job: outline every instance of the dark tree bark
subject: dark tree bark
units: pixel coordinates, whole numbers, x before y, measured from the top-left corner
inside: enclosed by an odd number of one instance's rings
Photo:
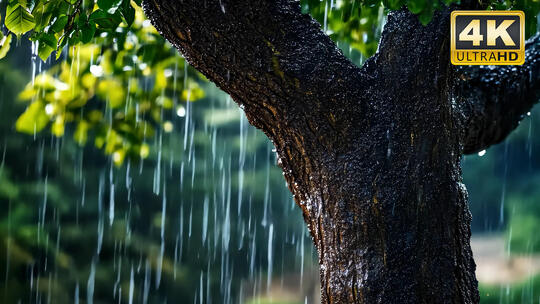
[[[524,67],[456,69],[449,63],[449,8],[437,12],[429,25],[423,27],[415,16],[403,10],[389,14],[377,53],[360,68],[347,60],[311,17],[301,13],[298,2],[282,0],[257,1],[144,0],[145,11],[161,34],[177,47],[191,64],[230,95],[244,110],[251,124],[263,130],[276,146],[279,163],[297,203],[301,208],[319,254],[322,302],[330,303],[479,303],[479,298],[470,243],[470,216],[465,188],[462,182],[460,160],[462,154],[478,151],[503,139],[539,98],[539,54],[538,37],[528,43],[528,54]]]

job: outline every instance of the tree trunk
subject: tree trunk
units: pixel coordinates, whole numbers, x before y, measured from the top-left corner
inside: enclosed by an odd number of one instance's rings
[[[479,150],[501,140],[514,128],[524,112],[538,100],[539,59],[537,47],[527,52],[530,63],[506,78],[509,86],[516,76],[527,88],[520,106],[506,120],[503,109],[511,108],[506,101],[515,100],[516,95],[506,96],[504,88],[492,93],[489,72],[481,70],[454,70],[449,61],[449,7],[437,12],[429,25],[423,27],[415,16],[403,10],[389,14],[377,54],[359,68],[346,59],[328,37],[321,32],[320,25],[301,12],[297,2],[284,0],[264,1],[251,5],[242,1],[145,0],[144,9],[158,30],[181,51],[189,62],[230,95],[243,108],[251,124],[263,130],[276,146],[279,163],[297,203],[301,207],[319,256],[322,303],[479,303],[479,298],[470,243],[470,216],[465,188],[462,182],[460,160],[463,153]],[[507,122],[500,128],[493,128],[492,120]],[[491,101],[491,95],[499,96],[496,103]],[[506,75],[507,69],[497,72]]]
[[[325,174],[319,186],[323,195],[315,203],[321,207],[306,214],[319,255],[323,299],[325,303],[475,303],[479,301],[470,244],[470,215],[467,204],[467,195],[461,179],[460,159],[461,155],[460,136],[455,109],[450,101],[452,84],[449,78],[448,47],[446,36],[437,35],[438,30],[447,31],[448,27],[422,27],[414,17],[404,11],[390,15],[378,54],[365,64],[379,67],[378,71],[373,71],[372,85],[365,97],[370,106],[363,111],[366,115],[352,122],[355,139],[346,153],[340,153],[336,160],[330,161],[331,173]],[[449,19],[447,11],[435,15],[434,24],[440,24]]]

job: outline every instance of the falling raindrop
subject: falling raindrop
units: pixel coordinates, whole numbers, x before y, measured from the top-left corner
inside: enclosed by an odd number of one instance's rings
[[[133,265],[131,268],[130,279],[129,296],[129,304],[133,304],[134,286],[134,274]]]
[[[109,225],[112,226],[114,219],[115,213],[115,209],[114,184],[111,184],[110,186],[110,190],[109,209]]]
[[[150,263],[148,259],[146,260],[145,269],[145,274],[143,292],[143,304],[149,303],[148,302],[149,293],[150,287],[150,278],[151,274]]]
[[[273,256],[273,238],[274,228],[272,223],[269,228],[268,243],[268,247],[267,260],[268,264],[267,277],[267,292],[269,295],[270,291],[270,287],[272,278]]]
[[[89,304],[93,304],[94,289],[95,283],[95,278],[96,264],[95,257],[91,265],[90,275],[89,275],[87,283],[87,303]]]
[[[77,282],[75,289],[74,300],[74,304],[79,304],[79,285]]]
[[[504,148],[504,169],[502,186],[502,190],[500,202],[499,216],[500,216],[499,220],[499,224],[502,225],[504,222],[504,211],[506,192],[507,175],[508,171],[508,148],[509,144],[508,141],[505,141]]]
[[[203,213],[203,217],[202,236],[202,243],[204,244],[206,240],[207,233],[208,227],[208,218],[209,200],[207,196],[205,196],[204,202]]]

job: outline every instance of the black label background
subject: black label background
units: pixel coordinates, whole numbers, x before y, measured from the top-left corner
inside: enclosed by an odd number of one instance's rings
[[[520,45],[521,41],[520,36],[520,16],[504,15],[457,15],[455,18],[455,32],[456,50],[476,50],[481,49],[485,50],[494,49],[520,49]],[[501,38],[499,37],[495,40],[496,46],[487,46],[487,20],[496,20],[496,28],[505,20],[515,20],[515,22],[506,29],[509,35],[515,44],[515,46],[506,46]],[[459,35],[463,30],[473,19],[480,19],[480,34],[483,35],[483,40],[481,41],[479,46],[474,46],[472,41],[459,41]]]

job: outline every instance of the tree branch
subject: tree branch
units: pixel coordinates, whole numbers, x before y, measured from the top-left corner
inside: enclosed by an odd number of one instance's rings
[[[320,180],[331,168],[328,164],[349,148],[357,137],[350,135],[359,128],[350,122],[361,120],[368,105],[361,101],[369,81],[368,72],[352,64],[321,30],[321,26],[308,15],[302,14],[298,1],[282,0],[249,1],[217,0],[144,0],[143,5],[146,14],[161,34],[181,51],[188,62],[233,98],[243,109],[250,123],[263,130],[277,149],[278,163],[282,168],[291,191],[307,219],[316,200],[310,198],[320,194]]]
[[[475,67],[458,68],[456,72],[457,79],[454,90],[454,100],[463,111],[463,137],[464,153],[468,154],[480,151],[505,139],[508,134],[517,127],[520,121],[540,98],[540,33],[526,41],[526,56],[525,63],[521,66]]]
[[[233,97],[236,102],[243,107],[250,122],[267,133],[273,139],[278,137],[276,125],[306,117],[333,121],[334,126],[340,123],[334,120],[346,119],[345,112],[351,110],[345,104],[354,100],[362,81],[361,70],[347,59],[310,16],[302,14],[298,2],[285,0],[252,2],[248,1],[206,0],[145,0],[143,4],[146,13],[159,32],[180,50],[188,62]]]

